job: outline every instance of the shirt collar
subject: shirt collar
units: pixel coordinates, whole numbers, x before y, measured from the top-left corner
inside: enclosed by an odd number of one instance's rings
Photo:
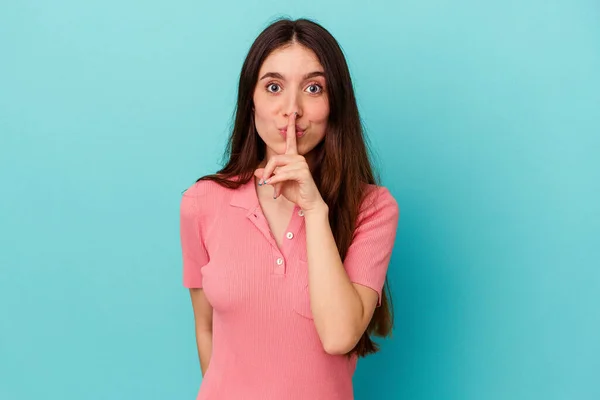
[[[243,208],[247,210],[252,211],[258,206],[258,199],[255,187],[255,180],[253,175],[248,182],[243,184],[237,189],[233,190],[233,194],[230,201],[230,205]]]

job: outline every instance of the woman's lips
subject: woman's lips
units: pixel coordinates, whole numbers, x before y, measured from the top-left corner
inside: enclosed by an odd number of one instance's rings
[[[296,133],[296,137],[299,138],[305,135],[305,131],[297,130]],[[285,130],[280,130],[280,134],[285,138],[287,137],[287,129]]]

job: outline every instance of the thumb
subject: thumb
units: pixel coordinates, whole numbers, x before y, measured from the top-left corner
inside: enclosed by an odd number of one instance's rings
[[[276,183],[272,186],[274,186],[274,193],[273,198],[276,199],[278,198],[281,193],[281,187],[284,182],[278,182],[280,183]]]

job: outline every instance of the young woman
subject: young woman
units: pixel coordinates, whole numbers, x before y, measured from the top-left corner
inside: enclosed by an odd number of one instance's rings
[[[398,204],[386,188],[376,184],[368,156],[348,67],[338,43],[324,27],[305,19],[277,21],[265,29],[252,44],[241,71],[234,128],[228,142],[226,166],[213,175],[202,177],[183,193],[180,212],[184,286],[190,290],[195,322],[198,353],[203,377],[197,400],[353,400],[352,378],[358,357],[378,351],[369,335],[387,336],[392,328],[392,315],[384,285],[399,216]]]

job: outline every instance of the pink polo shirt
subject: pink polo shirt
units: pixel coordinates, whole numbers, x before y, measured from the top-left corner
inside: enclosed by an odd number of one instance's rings
[[[253,178],[237,190],[224,188],[211,181],[199,181],[183,193],[180,211],[180,229],[183,260],[183,285],[187,288],[202,288],[213,309],[213,347],[210,363],[201,384],[196,400],[353,400],[352,378],[358,357],[330,355],[325,352],[318,336],[311,313],[308,284],[308,270],[303,211],[296,205],[286,230],[281,249],[277,246],[259,203]],[[394,242],[399,214],[397,202],[385,187],[369,185],[370,192],[361,208],[354,238],[344,261],[344,267],[351,281],[371,288],[381,294]]]

